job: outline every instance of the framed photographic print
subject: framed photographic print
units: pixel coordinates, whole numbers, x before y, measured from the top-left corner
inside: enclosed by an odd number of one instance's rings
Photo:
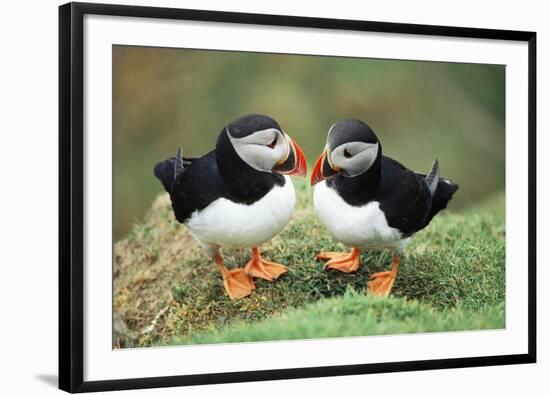
[[[528,32],[84,3],[69,3],[59,8],[60,253],[59,272],[59,381],[61,390],[79,392],[527,363],[536,361],[536,220],[535,183],[536,33]]]

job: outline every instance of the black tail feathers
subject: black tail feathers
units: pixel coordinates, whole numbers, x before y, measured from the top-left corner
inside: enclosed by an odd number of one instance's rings
[[[184,172],[185,168],[191,164],[194,158],[183,158],[181,155],[181,148],[179,148],[175,157],[162,161],[156,164],[154,168],[154,175],[160,180],[164,187],[166,191],[170,193],[178,175]]]
[[[160,162],[155,165],[154,169],[154,173],[156,177],[160,180],[164,187],[167,192],[170,192],[171,190],[174,178],[174,166],[175,158],[171,158]]]
[[[428,185],[432,196],[433,196],[438,188],[439,180],[439,164],[437,159],[436,158],[432,165],[431,171],[430,172],[425,178],[426,181]]]
[[[449,202],[452,198],[454,194],[459,189],[459,185],[455,183],[448,179],[442,178],[440,176],[437,186],[436,190],[432,197],[432,203],[430,211],[427,217],[425,227],[429,223],[434,216],[440,211],[446,208]]]

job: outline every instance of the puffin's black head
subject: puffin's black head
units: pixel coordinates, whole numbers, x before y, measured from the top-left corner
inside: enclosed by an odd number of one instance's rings
[[[370,127],[362,121],[351,119],[336,122],[329,130],[326,146],[323,152],[315,164],[311,178],[311,184],[313,185],[322,180],[341,174],[346,177],[355,177],[369,170],[373,165],[381,157],[381,147],[377,137]]]
[[[273,129],[278,130],[282,130],[278,123],[271,117],[259,114],[250,114],[241,117],[228,124],[226,128],[229,134],[234,138],[240,139],[249,136],[254,133],[263,130]]]
[[[217,144],[228,142],[242,161],[257,171],[268,172],[277,172],[282,174],[306,176],[307,172],[306,161],[302,150],[282,129],[276,121],[268,116],[257,114],[252,114],[241,117],[227,125],[221,133]]]

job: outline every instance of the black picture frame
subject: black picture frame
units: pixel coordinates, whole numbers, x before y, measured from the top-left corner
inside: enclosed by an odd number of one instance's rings
[[[59,388],[71,392],[84,392],[178,386],[347,375],[515,364],[536,362],[536,32],[377,22],[198,10],[83,3],[69,3],[59,7]],[[501,40],[523,41],[528,43],[528,229],[528,352],[523,354],[366,364],[288,369],[140,378],[100,381],[83,381],[83,294],[84,276],[83,269],[84,201],[83,188],[84,178],[83,157],[84,147],[83,124],[83,19],[86,14],[248,24],[345,30]]]

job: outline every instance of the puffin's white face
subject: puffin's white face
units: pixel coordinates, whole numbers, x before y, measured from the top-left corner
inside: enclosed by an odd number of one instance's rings
[[[284,162],[289,155],[290,149],[290,143],[284,133],[274,128],[260,130],[241,138],[232,137],[230,133],[226,130],[228,137],[236,152],[243,161],[256,170],[266,172],[271,172],[274,167],[278,164]]]
[[[378,143],[371,144],[358,141],[354,141],[352,142],[345,143],[337,147],[327,156],[330,166],[334,169],[339,169],[344,176],[353,177],[361,174],[365,172],[370,168],[377,158],[379,147]]]

